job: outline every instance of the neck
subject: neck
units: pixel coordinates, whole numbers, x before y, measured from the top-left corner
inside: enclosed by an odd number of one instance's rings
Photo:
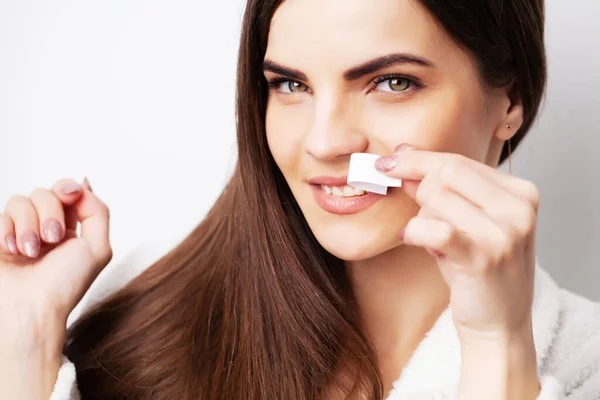
[[[410,355],[449,304],[449,290],[439,271],[436,259],[428,254],[424,249],[403,245],[368,260],[347,262],[348,274],[358,306],[360,321],[366,335],[374,346],[374,351],[382,364],[386,359],[394,365],[406,361],[407,353]]]

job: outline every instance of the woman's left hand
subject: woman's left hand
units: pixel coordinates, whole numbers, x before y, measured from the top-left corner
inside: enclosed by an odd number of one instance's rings
[[[490,348],[500,349],[499,353],[512,351],[505,346],[515,346],[527,354],[524,360],[535,365],[535,350],[533,344],[531,323],[535,265],[535,238],[539,191],[533,183],[504,173],[462,155],[416,150],[407,145],[401,145],[393,155],[380,158],[376,164],[376,168],[392,177],[403,179],[403,190],[422,207],[418,215],[411,219],[401,234],[404,243],[425,248],[438,259],[440,270],[450,289],[450,305],[454,322],[465,354],[465,347],[476,349],[486,348],[485,343],[495,343]]]

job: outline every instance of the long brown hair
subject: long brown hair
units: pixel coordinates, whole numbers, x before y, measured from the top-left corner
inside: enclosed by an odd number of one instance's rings
[[[82,400],[143,399],[225,399],[298,400],[319,398],[340,370],[344,371],[345,392],[379,400],[384,394],[377,363],[370,345],[358,327],[352,293],[345,274],[344,263],[326,252],[318,243],[304,220],[296,202],[270,153],[265,136],[265,116],[268,92],[262,69],[270,22],[281,0],[248,0],[243,23],[237,78],[237,116],[238,162],[233,176],[207,217],[185,240],[123,288],[89,310],[69,328],[64,351],[75,364]],[[545,83],[545,59],[543,39],[543,0],[491,0],[473,1],[419,0],[453,39],[472,54],[479,64],[482,81],[487,86],[500,86],[514,81],[525,108],[525,124],[513,140],[513,150],[528,130],[536,115]]]

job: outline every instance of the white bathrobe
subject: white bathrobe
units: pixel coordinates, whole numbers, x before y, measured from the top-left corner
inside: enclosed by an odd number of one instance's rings
[[[538,372],[543,391],[537,399],[550,400],[566,399],[585,400],[600,399],[600,303],[594,303],[571,292],[559,288],[546,271],[536,266],[535,295],[533,307],[533,321],[534,339],[537,352]],[[452,320],[451,311],[449,307],[442,314],[418,347],[388,396],[387,400],[404,400],[408,399],[431,400],[453,399],[457,398],[460,369],[460,344]],[[57,383],[50,400],[80,400],[76,384],[75,366],[63,357],[63,364],[60,369]]]

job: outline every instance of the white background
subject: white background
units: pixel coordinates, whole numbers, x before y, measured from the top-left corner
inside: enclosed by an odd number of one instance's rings
[[[195,1],[119,0],[92,1],[56,0],[0,0],[0,207],[13,193],[28,194],[37,186],[49,186],[60,177],[89,178],[95,192],[111,206],[114,261],[108,269],[120,267],[115,279],[126,280],[175,244],[202,219],[226,183],[235,161],[234,88],[238,38],[244,0],[208,2]],[[513,163],[513,173],[535,181],[542,193],[538,240],[538,259],[562,286],[600,301],[600,264],[596,257],[600,241],[600,158],[600,49],[599,0],[548,0],[547,5],[547,45],[549,60],[549,82],[547,96],[539,123],[520,148]],[[134,263],[134,268],[123,268],[121,264]]]

